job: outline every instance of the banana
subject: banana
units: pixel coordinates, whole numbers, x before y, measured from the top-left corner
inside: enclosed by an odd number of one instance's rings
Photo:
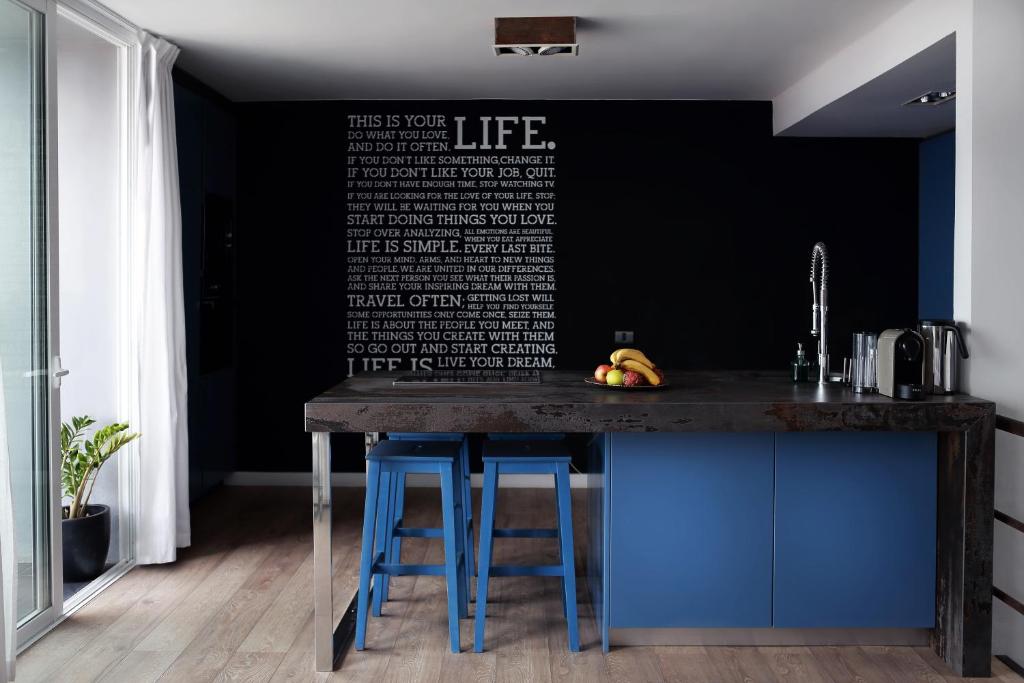
[[[640,351],[636,349],[625,348],[619,349],[612,353],[610,359],[614,365],[620,365],[625,359],[633,360],[645,365],[650,369],[654,368],[655,364],[650,360]]]
[[[648,382],[653,386],[659,386],[662,381],[660,376],[652,368],[645,364],[636,360],[627,358],[619,361],[618,365],[623,368],[635,371],[643,375]]]

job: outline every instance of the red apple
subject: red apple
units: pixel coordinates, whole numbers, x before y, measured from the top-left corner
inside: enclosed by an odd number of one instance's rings
[[[647,383],[645,378],[638,372],[631,370],[627,370],[624,374],[623,381],[623,385],[627,387],[641,386]]]
[[[602,383],[606,383],[606,379],[607,373],[613,369],[611,365],[605,364],[600,364],[596,369],[594,373],[594,377],[597,382]]]

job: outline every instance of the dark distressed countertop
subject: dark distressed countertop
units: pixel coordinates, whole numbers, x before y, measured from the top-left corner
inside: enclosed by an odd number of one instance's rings
[[[668,372],[669,387],[661,389],[625,390],[586,385],[587,371],[549,371],[540,385],[392,386],[392,381],[399,373],[366,373],[347,380],[305,403],[305,431],[358,432],[392,431],[527,432],[681,431],[804,431],[825,430],[964,431],[979,418],[994,417],[994,403],[963,394],[931,397],[919,402],[901,401],[874,394],[860,395],[841,385],[792,384],[784,374],[757,372]]]

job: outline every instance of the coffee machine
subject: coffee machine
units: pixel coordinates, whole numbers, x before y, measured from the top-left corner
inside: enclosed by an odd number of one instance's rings
[[[911,328],[889,329],[880,334],[877,343],[877,387],[879,393],[886,396],[908,400],[919,400],[924,398],[925,341],[921,334]]]
[[[925,342],[925,358],[924,385],[927,392],[934,394],[953,394],[959,390],[959,368],[960,360],[969,358],[969,353],[957,322],[950,320],[921,320],[919,326],[919,331]]]

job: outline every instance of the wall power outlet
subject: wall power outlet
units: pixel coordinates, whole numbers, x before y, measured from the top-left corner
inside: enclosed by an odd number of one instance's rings
[[[634,342],[634,331],[614,331],[614,342],[618,344],[629,344]]]

